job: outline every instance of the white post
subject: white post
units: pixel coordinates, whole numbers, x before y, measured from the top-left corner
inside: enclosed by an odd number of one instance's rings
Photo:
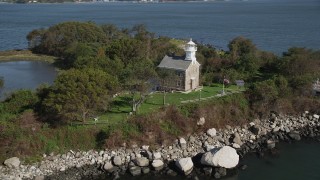
[[[225,95],[225,90],[224,92],[225,87],[224,82],[225,78],[223,78],[223,86],[222,95]]]

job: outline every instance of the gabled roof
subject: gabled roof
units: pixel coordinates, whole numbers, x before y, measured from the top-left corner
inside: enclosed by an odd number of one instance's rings
[[[178,56],[171,57],[166,55],[162,60],[158,67],[163,68],[173,69],[180,70],[184,70],[188,69],[189,65],[193,62],[192,61],[186,60],[184,60],[184,57]]]

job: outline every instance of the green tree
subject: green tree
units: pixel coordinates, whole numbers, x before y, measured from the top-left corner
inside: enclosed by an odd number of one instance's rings
[[[13,92],[4,102],[3,101],[4,109],[7,113],[17,114],[22,112],[25,110],[34,108],[38,101],[38,99],[37,95],[33,92],[29,90],[20,90]]]
[[[53,26],[46,30],[35,30],[29,33],[27,37],[31,49],[40,53],[58,56],[63,57],[65,51],[71,44],[76,42],[83,43],[105,43],[107,39],[106,35],[101,28],[95,24],[91,22],[65,22]]]
[[[85,122],[89,118],[96,115],[98,112],[107,110],[109,105],[110,97],[114,92],[117,87],[117,80],[110,75],[100,70],[92,69],[85,69],[79,70],[75,69],[71,69],[60,74],[55,81],[48,95],[44,100],[43,104],[45,107],[47,112],[52,112],[59,118],[65,121],[80,121]]]
[[[228,45],[230,51],[231,59],[235,61],[241,57],[245,55],[252,54],[256,53],[257,49],[255,45],[253,44],[251,40],[245,38],[240,36],[232,40]]]
[[[283,75],[287,79],[289,84],[295,92],[301,95],[311,95],[312,84],[320,75],[320,51],[314,51],[303,48],[291,48],[286,52],[285,52],[282,58],[278,62],[278,68],[279,74]]]
[[[150,87],[151,87],[150,80],[156,77],[156,73],[153,65],[150,61],[143,59],[139,60],[141,61],[134,62],[129,64],[124,70],[122,76],[123,85],[125,90],[129,91],[132,96],[132,113],[136,113],[140,105],[145,99],[146,97],[149,93]]]

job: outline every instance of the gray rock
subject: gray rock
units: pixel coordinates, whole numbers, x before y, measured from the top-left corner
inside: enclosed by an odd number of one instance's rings
[[[228,175],[227,174],[227,170],[225,168],[219,167],[221,168],[217,168],[216,171],[217,172],[219,173],[221,177]]]
[[[294,140],[298,140],[297,141],[301,140],[301,138],[298,132],[291,132],[287,135],[290,135],[288,136]]]
[[[150,172],[150,168],[148,167],[142,167],[142,173],[144,174],[148,174]]]
[[[113,161],[114,165],[119,166],[123,165],[122,164],[122,161],[120,156],[114,156]]]
[[[205,175],[207,176],[211,176],[212,172],[212,167],[204,167],[203,170]]]
[[[18,157],[14,157],[10,158],[4,161],[4,165],[5,165],[10,168],[18,168],[20,164],[20,161]]]
[[[189,138],[189,142],[194,143],[196,140],[194,136],[190,136]]]
[[[190,174],[192,172],[193,168],[193,163],[191,158],[189,157],[185,158],[182,158],[176,161],[175,164],[181,172],[182,172],[186,175]]]
[[[133,176],[137,176],[141,174],[141,168],[142,167],[134,166],[129,168],[129,171]]]
[[[174,171],[170,169],[166,172],[167,174],[168,175],[173,176],[177,176],[177,173]]]
[[[153,168],[157,171],[162,170],[164,166],[164,165],[163,161],[159,160],[153,160],[152,165]]]
[[[215,180],[216,179],[220,179],[221,178],[221,174],[220,176],[219,172],[216,172],[214,175]]]
[[[275,145],[275,141],[271,140],[267,140],[267,148],[270,149],[271,149],[275,148],[276,144]]]
[[[273,128],[273,132],[278,132],[280,129],[281,128],[277,126]]]
[[[44,180],[46,178],[42,175],[38,176],[36,176],[34,180]]]
[[[207,134],[211,137],[215,137],[216,135],[216,129],[214,128],[209,129],[207,130]]]
[[[243,144],[241,140],[240,135],[238,133],[234,133],[234,135],[233,142],[241,146]]]
[[[136,164],[141,167],[144,167],[149,165],[149,160],[148,159],[144,157],[139,157],[141,158],[136,158],[135,161]]]

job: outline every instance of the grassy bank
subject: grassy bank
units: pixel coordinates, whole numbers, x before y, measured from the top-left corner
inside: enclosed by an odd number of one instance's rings
[[[52,63],[55,61],[56,57],[46,55],[36,54],[35,54],[28,50],[10,50],[6,51],[0,51],[0,62],[5,61],[19,61],[23,60],[34,61],[43,61],[47,62]]]
[[[227,124],[240,124],[246,121],[248,114],[248,104],[242,94],[234,94],[232,95],[206,101],[201,101],[187,104],[173,105],[161,108],[157,111],[145,114],[135,116],[131,116],[125,120],[123,119],[115,123],[111,122],[106,124],[70,126],[64,126],[53,128],[48,126],[48,124],[39,121],[36,114],[28,110],[14,118],[6,118],[5,114],[0,115],[0,162],[2,162],[7,158],[14,156],[18,156],[27,162],[31,162],[40,160],[43,153],[48,153],[52,152],[59,153],[63,153],[69,150],[85,150],[117,147],[125,143],[128,145],[135,144],[148,144],[155,146],[165,143],[169,143],[177,137],[202,130],[208,127],[221,127]],[[199,117],[206,117],[206,125],[200,128],[195,125]]]

